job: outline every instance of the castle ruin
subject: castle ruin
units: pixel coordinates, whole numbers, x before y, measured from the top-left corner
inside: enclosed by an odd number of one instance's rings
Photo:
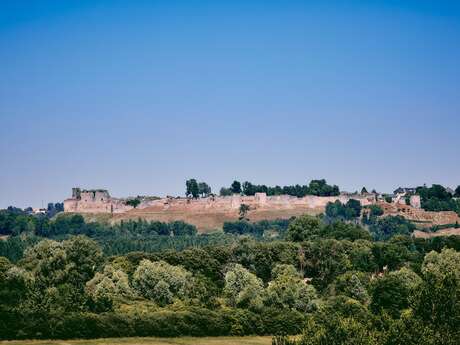
[[[298,197],[287,195],[283,195],[267,196],[266,193],[257,193],[253,196],[243,196],[236,194],[229,196],[212,196],[205,198],[192,199],[179,197],[177,198],[168,197],[164,198],[150,198],[142,197],[136,209],[154,209],[158,211],[165,210],[209,211],[214,210],[229,212],[239,210],[241,204],[246,204],[252,209],[277,209],[281,210],[286,209],[300,208],[311,209],[324,209],[329,202],[339,201],[345,203],[351,199],[356,199],[364,206],[370,205],[376,203],[376,197],[372,194],[365,195],[355,194],[342,194],[338,196],[323,197],[311,195],[303,197]],[[111,214],[124,213],[134,208],[126,203],[130,198],[115,198],[111,197],[108,191],[103,189],[83,190],[79,188],[72,188],[72,197],[64,201],[64,212],[91,213],[113,213]]]

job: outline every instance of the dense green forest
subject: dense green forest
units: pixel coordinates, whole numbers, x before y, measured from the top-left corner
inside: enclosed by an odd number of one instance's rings
[[[139,221],[129,221],[114,225],[87,223],[80,215],[32,216],[18,209],[0,210],[0,232],[9,238],[0,241],[0,338],[5,339],[38,338],[79,338],[137,336],[203,336],[265,334],[275,335],[274,344],[289,344],[294,341],[282,335],[303,334],[295,343],[304,344],[458,344],[460,319],[460,238],[455,236],[418,239],[410,236],[415,226],[401,217],[382,217],[381,210],[375,207],[367,208],[364,217],[359,218],[356,203],[328,205],[325,214],[319,217],[305,216],[284,220],[251,223],[244,220],[224,224],[223,232],[200,236],[193,225],[180,222],[167,223]]]

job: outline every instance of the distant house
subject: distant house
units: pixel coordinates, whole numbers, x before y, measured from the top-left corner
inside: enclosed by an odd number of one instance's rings
[[[47,209],[43,208],[33,208],[32,210],[32,214],[36,214],[34,215],[41,214],[45,214],[47,213]]]
[[[392,193],[396,195],[401,194],[415,194],[416,192],[416,188],[410,187],[399,187]]]

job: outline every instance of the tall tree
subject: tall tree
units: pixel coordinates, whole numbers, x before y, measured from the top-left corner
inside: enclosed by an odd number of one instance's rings
[[[240,182],[235,180],[232,184],[231,187],[232,193],[236,194],[240,194],[241,192],[241,184]]]
[[[186,196],[191,196],[194,198],[198,198],[199,194],[199,187],[196,179],[190,179],[186,181]]]
[[[255,275],[239,264],[233,264],[228,269],[224,279],[225,279],[224,294],[227,298],[228,304],[234,307],[247,307],[256,309],[262,307],[262,300],[263,288],[262,281]]]
[[[187,296],[192,276],[190,272],[179,266],[174,266],[162,261],[151,262],[151,261],[144,259],[140,263],[133,275],[133,284],[135,289],[143,296],[154,301],[160,305],[164,305],[172,303],[175,298],[183,298]]]
[[[211,193],[211,188],[207,183],[203,182],[199,182],[198,185],[198,190],[199,194],[203,197],[206,197],[210,195]]]
[[[242,220],[246,218],[247,213],[250,209],[249,205],[245,204],[241,204],[239,210],[239,220]]]

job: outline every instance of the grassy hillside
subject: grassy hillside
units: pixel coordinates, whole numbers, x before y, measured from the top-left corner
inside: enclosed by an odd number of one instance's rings
[[[46,341],[38,341],[34,340],[28,341],[12,341],[0,342],[3,345],[86,345],[107,345],[111,344],[132,345],[203,345],[267,345],[271,344],[271,337],[209,337],[201,338],[183,337],[181,338],[121,338],[99,339],[92,340]]]
[[[121,214],[114,215],[110,222],[117,222],[123,220],[131,219],[135,220],[140,218],[151,221],[171,222],[179,220],[196,226],[199,232],[203,233],[207,233],[217,229],[221,229],[225,221],[234,221],[238,220],[239,215],[237,211],[231,212],[215,212],[217,211],[203,212],[190,211],[152,210],[147,208],[143,209],[132,210]],[[289,219],[291,217],[306,214],[316,215],[325,210],[318,209],[307,209],[298,207],[292,209],[252,210],[248,212],[247,217],[249,220],[254,222],[262,220]]]

